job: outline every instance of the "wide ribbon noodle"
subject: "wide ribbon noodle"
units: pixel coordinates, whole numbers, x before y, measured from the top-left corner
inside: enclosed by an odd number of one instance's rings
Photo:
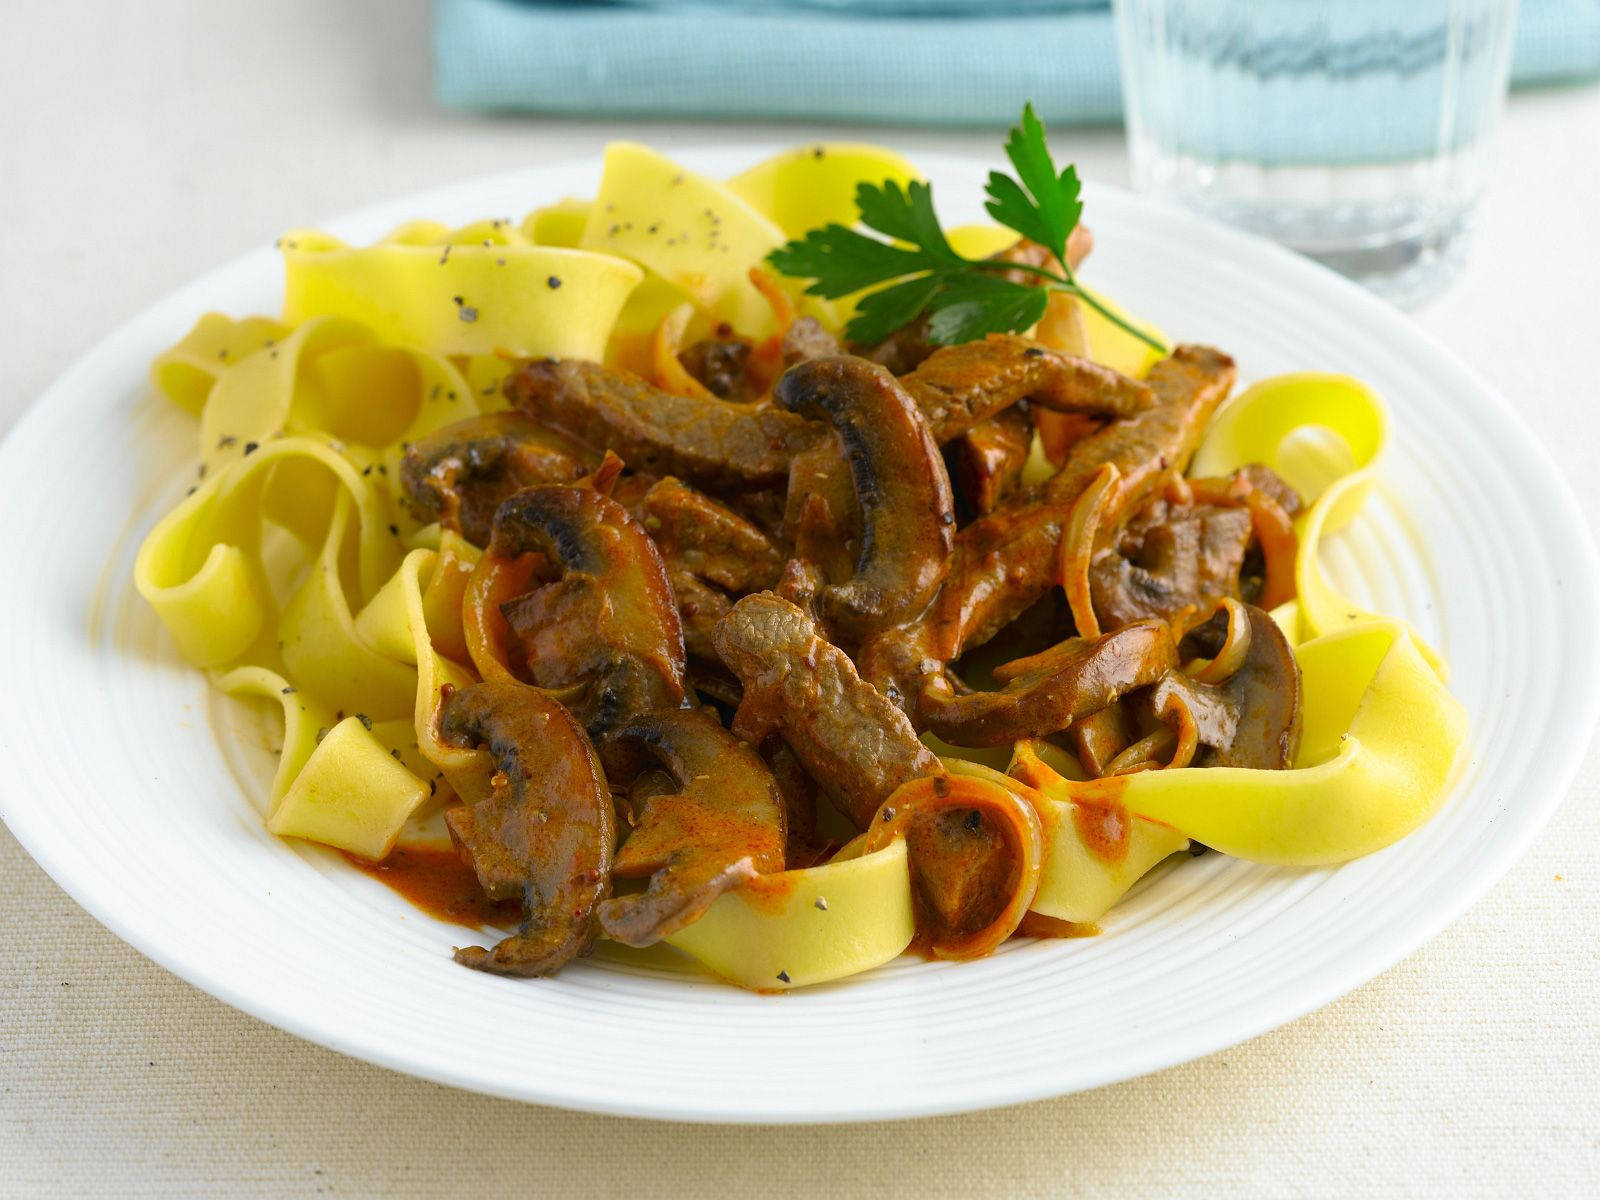
[[[600,359],[612,325],[625,300],[643,278],[642,270],[627,260],[577,249],[531,244],[520,229],[503,220],[489,220],[452,230],[431,222],[408,223],[372,247],[352,248],[327,234],[300,230],[281,238],[286,270],[284,320],[294,322],[330,313],[352,317],[398,340],[445,354],[495,354]]]
[[[199,483],[153,530],[138,553],[134,580],[186,657],[226,692],[279,705],[285,730],[266,817],[269,829],[381,860],[411,820],[454,796],[473,801],[489,793],[490,760],[439,742],[434,720],[443,690],[476,680],[462,626],[462,594],[479,552],[453,532],[418,525],[400,502],[398,467],[410,439],[498,407],[507,357],[553,356],[632,362],[651,331],[680,306],[703,327],[723,320],[756,337],[772,333],[774,306],[750,272],[784,239],[826,222],[851,220],[856,182],[917,177],[898,155],[865,145],[804,146],[749,169],[726,184],[697,175],[642,145],[611,146],[597,197],[455,228],[417,221],[364,248],[309,230],[282,239],[287,285],[282,318],[206,316],[151,368],[155,388],[199,419]],[[1384,847],[1423,823],[1444,799],[1467,732],[1464,713],[1442,684],[1439,660],[1404,624],[1360,611],[1332,589],[1319,568],[1318,543],[1360,511],[1388,430],[1381,402],[1355,379],[1296,374],[1257,383],[1219,413],[1191,468],[1195,476],[1220,476],[1249,461],[1270,464],[1317,497],[1297,523],[1296,600],[1276,611],[1303,672],[1303,738],[1292,770],[1176,769],[1085,781],[1068,755],[1046,744],[1019,743],[1008,756],[936,745],[949,772],[1008,789],[1035,813],[1044,852],[1028,910],[1079,927],[1098,922],[1149,868],[1195,841],[1251,861],[1303,866],[1337,863]],[[903,837],[875,849],[859,837],[824,864],[757,877],[720,897],[669,942],[733,983],[766,989],[806,986],[861,972],[900,956],[916,935],[914,884]],[[1127,374],[1143,374],[1154,357],[1148,348],[1087,308],[1073,317],[1086,354]],[[1295,432],[1316,427],[1345,449],[1341,468],[1310,480],[1294,461]],[[986,226],[951,231],[963,253],[992,254],[1011,238]],[[836,329],[851,305],[815,306],[799,305]]]

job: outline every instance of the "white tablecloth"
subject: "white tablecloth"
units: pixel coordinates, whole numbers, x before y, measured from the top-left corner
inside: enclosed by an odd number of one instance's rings
[[[1422,951],[1350,996],[1281,1030],[1201,1061],[1093,1093],[979,1115],[894,1124],[785,1130],[675,1126],[578,1115],[478,1097],[393,1074],[309,1045],[236,1012],[150,964],[91,920],[0,832],[0,1195],[588,1194],[1295,1196],[1600,1196],[1600,758],[1591,752],[1570,797],[1527,857],[1488,897]],[[610,136],[640,137],[664,147],[791,133],[781,128],[476,119],[438,113],[428,97],[425,7],[419,0],[9,4],[0,33],[0,430],[90,343],[172,287],[293,225],[447,180],[593,151]],[[1600,320],[1600,89],[1517,95],[1470,270],[1420,321],[1492,379],[1529,419],[1574,483],[1592,522],[1600,510],[1600,398],[1594,351]],[[1091,178],[1126,181],[1120,133],[1100,130],[1057,139]],[[995,149],[993,135],[893,132],[903,149]],[[50,497],[8,497],[6,519],[44,519]],[[804,128],[799,138],[867,132]]]

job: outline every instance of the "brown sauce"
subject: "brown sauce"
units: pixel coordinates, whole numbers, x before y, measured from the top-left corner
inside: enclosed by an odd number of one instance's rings
[[[744,882],[738,889],[741,896],[750,906],[768,915],[780,915],[786,910],[798,883],[797,877],[789,871],[757,876]]]
[[[1125,775],[1072,783],[1070,787],[1071,808],[1076,831],[1090,853],[1104,862],[1115,865],[1126,860],[1130,847],[1133,818],[1122,801],[1127,783]],[[1038,766],[1024,759],[1020,770],[1014,768],[1014,775],[1021,781],[1037,788],[1046,782]]]
[[[375,863],[350,855],[344,855],[358,869],[383,883],[422,911],[438,919],[474,928],[485,926],[514,927],[521,918],[521,900],[493,901],[484,894],[473,871],[463,863],[453,846],[412,845],[396,847],[387,858]]]
[[[1079,801],[1073,805],[1074,824],[1081,839],[1090,853],[1102,861],[1113,865],[1123,862],[1128,855],[1131,837],[1131,816],[1119,799],[1106,802],[1093,802]]]
[[[1041,938],[1082,938],[1098,936],[1102,931],[1096,923],[1066,921],[1029,910],[1024,916],[1013,936]]]

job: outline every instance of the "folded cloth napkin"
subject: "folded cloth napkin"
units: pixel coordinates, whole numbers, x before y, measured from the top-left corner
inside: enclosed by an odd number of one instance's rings
[[[447,106],[470,109],[665,116],[822,119],[940,125],[996,125],[1014,120],[1021,98],[1030,98],[1047,120],[1087,124],[1115,121],[1121,113],[1118,67],[1108,0],[764,0],[724,3],[642,0],[601,3],[537,3],[515,0],[435,0],[436,96]],[[1515,84],[1600,76],[1600,0],[1522,0],[1513,68]]]

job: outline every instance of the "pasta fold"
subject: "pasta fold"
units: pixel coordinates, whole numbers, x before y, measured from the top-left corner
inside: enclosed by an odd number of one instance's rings
[[[617,142],[607,146],[600,189],[590,209],[580,243],[586,250],[629,258],[665,279],[702,309],[750,336],[764,336],[775,330],[771,307],[749,280],[749,270],[786,241],[782,229],[724,184],[690,172],[670,159],[641,144]]]
[[[1376,463],[1388,441],[1388,422],[1385,407],[1373,391],[1355,378],[1335,374],[1299,373],[1276,376],[1255,384],[1229,402],[1215,418],[1189,469],[1193,477],[1223,476],[1250,462],[1262,463],[1274,469],[1306,495],[1316,497],[1296,523],[1299,542],[1295,563],[1296,600],[1278,617],[1292,641],[1304,641],[1340,628],[1388,619],[1360,609],[1329,584],[1321,568],[1318,552],[1323,535],[1342,529],[1360,512],[1372,489]],[[1344,461],[1325,453],[1314,457],[1293,443],[1290,436],[1308,430],[1319,430],[1336,437]],[[1443,660],[1419,638],[1416,649],[1442,674]]]
[[[901,184],[922,179],[921,172],[901,156],[883,147],[858,143],[822,143],[796,147],[761,162],[730,178],[725,187],[778,226],[786,239],[802,237],[807,231],[831,223],[853,225],[857,220],[856,189],[861,182],[892,181]]]
[[[720,976],[748,988],[784,990],[837,979],[878,966],[902,954],[915,933],[906,845],[902,838],[875,853],[834,861],[820,866],[759,877],[718,898],[698,921],[666,939]]]
[[[1083,805],[1121,808],[1135,817],[1163,823],[1216,850],[1245,860],[1288,866],[1321,866],[1347,861],[1386,847],[1420,826],[1435,813],[1448,793],[1466,738],[1466,717],[1404,626],[1391,620],[1344,627],[1295,648],[1303,675],[1304,721],[1300,752],[1293,770],[1271,771],[1219,767],[1150,771],[1106,779],[1069,782],[1038,761],[1014,762],[1012,769],[1031,785]]]
[[[295,230],[280,241],[286,269],[284,320],[295,324],[311,317],[335,314],[360,321],[385,341],[424,348],[435,354],[553,356],[601,360],[612,325],[626,298],[643,277],[638,267],[621,257],[559,246],[535,245],[508,222],[485,222],[453,231],[431,224],[407,225],[373,246],[354,248],[327,234]]]

